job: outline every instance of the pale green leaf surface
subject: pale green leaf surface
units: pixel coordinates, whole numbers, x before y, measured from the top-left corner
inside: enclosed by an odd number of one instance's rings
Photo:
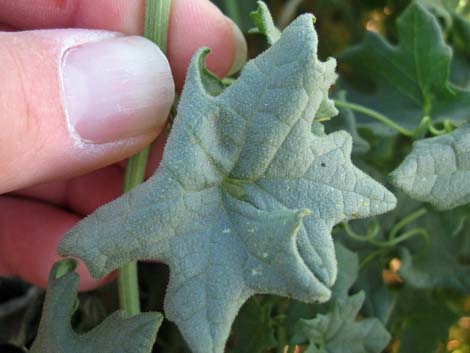
[[[332,297],[328,303],[314,305],[292,300],[290,300],[286,313],[286,317],[284,324],[289,336],[294,337],[292,343],[297,344],[301,344],[306,340],[302,337],[297,337],[295,324],[301,319],[310,318],[320,311],[328,310],[330,303],[337,298],[347,298],[349,291],[358,277],[359,267],[358,255],[351,251],[338,241],[335,240],[334,244],[337,258],[338,273],[336,281],[332,289]]]
[[[424,116],[429,115],[433,121],[441,121],[448,119],[463,121],[468,118],[470,107],[470,91],[449,83],[452,49],[445,43],[442,31],[436,18],[419,3],[413,2],[397,20],[397,26],[399,38],[399,46],[394,46],[385,41],[380,35],[374,32],[368,32],[362,43],[347,50],[339,59],[344,66],[347,80],[343,81],[348,89],[348,96],[351,102],[358,103],[374,109],[393,119],[402,126],[411,130],[416,129]],[[359,121],[363,124],[380,129],[382,125],[364,116]],[[349,75],[353,71],[353,76]],[[359,82],[363,87],[359,87]]]
[[[76,256],[84,260],[94,276],[102,276],[130,261],[140,259],[159,259],[170,266],[170,279],[165,301],[166,316],[177,324],[194,353],[219,353],[223,351],[233,321],[241,305],[254,293],[268,293],[291,297],[307,302],[328,301],[337,270],[331,231],[332,227],[343,220],[370,216],[388,211],[395,206],[396,198],[381,185],[355,167],[350,159],[352,141],[349,134],[342,131],[326,135],[320,131],[312,132],[313,120],[328,90],[335,78],[333,58],[324,63],[317,60],[317,38],[311,15],[303,15],[293,22],[271,48],[247,64],[238,80],[220,94],[211,95],[206,88],[207,75],[201,75],[207,50],[198,52],[192,62],[173,127],[158,171],[147,182],[100,209],[80,223],[65,236],[59,247],[60,254]]]
[[[51,272],[47,293],[37,337],[29,352],[36,353],[151,353],[158,329],[162,320],[162,315],[155,313],[145,313],[127,319],[125,312],[116,312],[91,331],[80,336],[72,330],[71,321],[74,310],[80,280],[78,274],[71,272],[57,278],[59,265],[55,264]]]
[[[249,31],[252,33],[259,33],[264,34],[269,44],[272,45],[280,39],[281,33],[274,23],[273,19],[269,10],[266,4],[262,1],[257,1],[258,6],[257,10],[250,13],[250,17],[251,17],[256,27],[256,28]]]
[[[298,325],[298,329],[307,337],[310,342],[309,350],[306,352],[331,353],[381,353],[390,340],[390,336],[378,319],[370,318],[356,321],[356,317],[364,301],[364,294],[361,292],[349,297],[335,300],[332,305],[332,309],[326,314],[321,314],[310,320],[301,320]]]
[[[325,129],[327,132],[331,132],[339,130],[344,130],[351,134],[353,143],[352,154],[364,154],[370,151],[370,146],[368,141],[360,136],[357,129],[356,117],[353,111],[349,109],[344,108],[340,108],[338,115],[325,122]],[[347,101],[345,91],[340,91],[337,96],[339,100],[343,101]],[[318,114],[320,118],[322,114]]]
[[[450,209],[470,202],[470,125],[464,125],[451,133],[436,137],[424,139],[414,143],[413,149],[398,168],[391,175],[392,183],[401,189],[411,197],[419,201],[428,202],[439,209]]]

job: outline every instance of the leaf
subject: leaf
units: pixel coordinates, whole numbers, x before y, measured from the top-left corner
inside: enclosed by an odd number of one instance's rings
[[[280,39],[281,33],[274,23],[273,19],[269,10],[266,4],[262,1],[257,1],[258,6],[257,10],[250,13],[250,17],[251,17],[256,27],[249,32],[252,33],[260,33],[266,36],[269,45],[272,45]]]
[[[390,340],[390,336],[378,319],[370,318],[358,321],[355,320],[364,300],[364,293],[360,292],[348,298],[335,300],[331,311],[324,315],[319,315],[315,318],[310,320],[301,320],[298,325],[298,329],[309,339],[310,345],[307,352],[330,353],[342,353],[346,352],[351,353],[381,353]]]
[[[373,261],[366,266],[360,273],[359,277],[353,289],[365,292],[365,300],[362,308],[361,313],[368,317],[376,317],[385,325],[387,324],[395,306],[397,297],[397,293],[391,290],[385,283],[383,279],[383,267],[379,261]]]
[[[332,289],[334,298],[339,298],[348,297],[348,293],[350,289],[356,281],[358,277],[359,271],[359,261],[358,257],[355,253],[351,251],[338,241],[335,241],[335,247],[338,264],[338,277]]]
[[[360,136],[357,130],[356,118],[352,110],[343,108],[339,108],[339,114],[333,118],[325,122],[325,129],[327,132],[331,132],[340,130],[344,130],[351,134],[353,142],[353,147],[352,151],[353,155],[358,154],[364,154],[370,151],[370,145],[367,140],[366,140]],[[340,91],[338,95],[338,99],[342,101],[346,101],[346,95],[344,91]]]
[[[401,189],[411,197],[417,200],[430,203],[437,208],[442,210],[451,209],[466,204],[470,202],[470,125],[465,125],[450,133],[436,137],[424,139],[414,143],[412,151],[391,175],[391,180],[394,185]]]
[[[194,353],[218,353],[223,351],[233,321],[240,307],[251,296],[257,293],[282,295],[308,302],[327,301],[336,276],[336,261],[330,231],[335,224],[346,219],[370,216],[393,209],[396,201],[393,194],[355,167],[350,160],[351,138],[345,131],[326,135],[317,128],[312,132],[313,119],[335,77],[333,58],[324,63],[317,59],[317,39],[311,15],[303,15],[293,22],[271,48],[246,65],[239,79],[223,92],[215,96],[208,93],[205,87],[206,75],[200,75],[208,50],[199,51],[192,62],[173,127],[158,171],[147,182],[102,208],[81,222],[65,236],[59,247],[60,253],[83,258],[94,276],[102,276],[130,261],[141,259],[159,259],[170,266],[170,278],[165,301],[166,316],[177,324]]]
[[[338,272],[337,280],[332,288],[332,297],[328,303],[322,304],[309,304],[291,299],[288,304],[284,326],[287,332],[290,337],[294,336],[293,342],[297,340],[295,325],[301,319],[313,317],[317,312],[326,312],[332,300],[339,298],[347,298],[350,289],[358,277],[359,267],[358,258],[356,254],[351,251],[338,241],[334,242],[337,260]],[[304,341],[299,338],[300,342],[294,342],[300,344]]]
[[[465,221],[468,213],[467,209],[463,208],[441,213],[431,212],[423,218],[422,224],[430,233],[428,243],[417,242],[403,249],[401,254],[402,264],[399,273],[407,284],[415,288],[447,288],[457,290],[466,294],[470,294],[470,229]]]
[[[75,309],[76,297],[79,285],[79,276],[74,272],[64,273],[64,266],[66,271],[73,270],[77,264],[74,260],[65,260],[54,265],[50,273],[48,290],[38,331],[38,335],[31,348],[30,353],[97,353],[126,353],[130,352],[141,353],[150,353],[163,317],[156,313],[145,313],[127,319],[125,312],[116,312],[94,329],[86,334],[78,335],[72,329],[70,320]]]
[[[433,295],[431,291],[415,290],[406,287],[400,291],[399,300],[395,314],[396,325],[400,327],[398,334],[400,338],[399,353],[435,352],[439,345],[447,343],[449,335],[449,328],[458,320],[458,314],[452,311],[446,301],[439,300]]]
[[[385,41],[380,35],[374,32],[368,32],[362,43],[347,50],[339,59],[348,80],[344,82],[348,89],[348,96],[351,102],[358,103],[381,112],[395,120],[400,125],[411,130],[416,129],[424,116],[430,116],[434,122],[450,119],[463,121],[467,118],[470,107],[470,91],[453,85],[449,80],[452,50],[445,42],[437,19],[419,3],[413,2],[396,21],[400,41],[398,46],[393,46]],[[377,130],[385,131],[380,123],[362,117],[359,122]]]
[[[274,335],[273,321],[271,317],[272,307],[272,302],[260,303],[252,298],[242,308],[234,324],[233,330],[235,338],[235,346],[229,351],[235,353],[262,353],[277,346],[277,341]]]

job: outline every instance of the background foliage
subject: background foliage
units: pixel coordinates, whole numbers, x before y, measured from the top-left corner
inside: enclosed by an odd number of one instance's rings
[[[399,166],[411,149],[413,140],[431,136],[425,129],[414,135],[405,136],[368,116],[342,108],[339,116],[325,123],[327,131],[346,129],[354,136],[353,158],[356,165],[385,184],[398,196],[399,202],[396,210],[385,215],[338,226],[334,230],[339,266],[339,277],[331,301],[322,305],[306,304],[274,296],[255,296],[244,305],[233,327],[227,350],[231,353],[317,352],[340,353],[380,352],[419,353],[445,352],[470,353],[470,210],[468,205],[446,211],[438,211],[431,205],[415,201],[391,186],[387,176]],[[340,77],[332,95],[341,101],[348,100],[375,109],[410,131],[419,126],[423,116],[430,116],[437,131],[458,125],[470,115],[470,28],[470,0],[423,0],[417,1],[430,12],[437,27],[428,27],[421,34],[410,32],[411,17],[396,21],[411,2],[403,0],[272,0],[267,2],[279,27],[283,28],[300,13],[311,12],[316,16],[321,58],[337,57]],[[15,279],[0,279],[0,344],[0,352],[15,351],[12,345],[29,347],[36,334],[44,295],[43,291]],[[104,288],[79,295],[80,305],[72,320],[77,332],[88,332],[118,307],[115,284],[111,283]],[[425,77],[429,80],[440,72],[437,58],[448,57],[449,74],[439,88],[431,81],[428,90],[420,91],[422,99],[409,104],[408,97],[400,88],[400,74],[407,70],[404,76],[415,75],[414,67],[407,67],[409,56],[407,48],[415,38],[422,46],[415,59],[424,60],[416,65],[421,68],[429,64]],[[164,264],[142,263],[139,268],[144,311],[162,311],[164,293],[168,282],[168,269]],[[255,0],[214,0],[216,4],[239,24],[246,34],[253,25],[248,13],[256,8]],[[164,320],[158,336],[154,351],[176,353],[189,351],[175,326]],[[247,34],[251,58],[266,48],[265,40],[261,36]],[[447,81],[465,97],[455,104],[455,96],[446,96],[441,86],[449,87]],[[411,77],[418,88],[408,87],[418,90],[426,86],[418,77]],[[437,100],[442,107],[428,106],[428,100]],[[389,46],[399,44],[402,53],[391,50]],[[442,39],[441,50],[433,51]],[[449,55],[444,48],[447,44],[452,50]],[[364,38],[373,38],[372,42],[363,42]],[[395,86],[386,77],[392,76]]]

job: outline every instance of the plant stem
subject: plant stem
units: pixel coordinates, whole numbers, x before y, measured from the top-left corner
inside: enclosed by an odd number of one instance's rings
[[[238,26],[241,26],[241,17],[239,7],[238,0],[224,0],[224,5],[226,13]]]
[[[163,52],[166,53],[167,45],[169,17],[171,5],[171,0],[147,0],[144,36],[158,45]],[[139,289],[138,283],[137,262],[132,262],[125,265],[118,270],[118,284],[120,307],[122,310],[126,311],[128,315],[135,315],[140,312]],[[129,159],[126,169],[124,185],[124,192],[128,192],[144,181],[147,162],[150,151],[149,145],[145,149]]]
[[[390,233],[390,239],[395,239],[399,231],[407,225],[426,214],[428,212],[425,208],[421,208],[413,212],[401,220],[397,223],[395,225],[391,230]]]
[[[402,134],[409,137],[415,137],[415,132],[402,127],[384,115],[376,111],[366,107],[354,103],[344,102],[346,101],[334,100],[335,104],[337,107],[349,109],[362,113],[371,117],[383,123],[396,130]]]

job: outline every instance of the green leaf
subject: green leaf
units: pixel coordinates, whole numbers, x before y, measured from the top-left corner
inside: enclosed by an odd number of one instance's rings
[[[281,35],[281,33],[275,25],[270,12],[266,4],[262,1],[257,1],[258,6],[257,10],[250,13],[250,17],[251,17],[256,27],[249,32],[252,33],[260,33],[266,36],[269,45],[272,45],[278,41]]]
[[[235,344],[234,345],[230,352],[235,353],[262,353],[277,346],[277,341],[274,335],[273,321],[271,317],[272,307],[272,302],[261,303],[256,300],[258,298],[251,298],[242,308],[234,324],[233,328]]]
[[[437,208],[442,210],[451,209],[466,204],[470,202],[470,125],[465,125],[451,133],[418,141],[413,144],[413,149],[398,168],[391,175],[391,180],[393,184],[401,189],[411,197],[417,200],[430,203]]]
[[[69,260],[65,260],[54,265],[49,278],[49,285],[37,337],[31,348],[30,353],[97,353],[126,353],[130,352],[141,353],[150,353],[163,317],[156,313],[145,313],[127,319],[125,312],[117,312],[113,314],[98,326],[88,333],[81,335],[76,334],[71,327],[71,318],[75,309],[79,284],[79,276],[74,272],[66,273],[76,268],[76,262]]]
[[[361,310],[361,313],[368,317],[376,317],[385,325],[387,324],[395,306],[397,297],[397,293],[386,285],[383,279],[383,272],[384,268],[379,261],[374,261],[370,263],[361,271],[358,279],[354,286],[354,290],[359,290],[365,292],[365,299],[364,304]]]
[[[338,277],[332,289],[334,298],[341,298],[348,297],[348,293],[350,289],[356,281],[358,277],[359,271],[359,261],[358,257],[355,253],[351,251],[338,241],[335,241],[335,247],[338,264]]]
[[[385,41],[380,35],[374,32],[368,32],[362,43],[349,49],[341,56],[340,61],[344,68],[345,75],[348,79],[347,85],[349,101],[372,108],[386,115],[403,127],[412,130],[416,129],[424,116],[430,116],[434,122],[452,119],[463,122],[467,117],[470,107],[470,91],[453,85],[449,80],[452,50],[445,42],[437,19],[419,3],[413,2],[396,21],[400,41],[398,46],[393,46]],[[380,124],[364,117],[359,121],[368,126],[385,131]]]
[[[285,329],[290,337],[295,336],[295,324],[301,319],[313,317],[317,312],[324,312],[328,310],[329,303],[336,298],[347,298],[349,290],[352,287],[358,276],[359,268],[358,257],[355,253],[351,251],[338,241],[334,242],[337,260],[338,272],[337,280],[332,288],[332,298],[327,304],[309,304],[290,299],[288,306],[284,323]]]
[[[345,131],[325,135],[317,125],[312,133],[313,120],[335,78],[333,58],[324,63],[317,59],[317,38],[311,15],[303,15],[292,23],[272,47],[246,65],[239,79],[216,97],[206,90],[206,75],[200,76],[208,50],[199,51],[192,61],[173,127],[158,171],[147,182],[102,208],[81,222],[65,236],[59,247],[60,254],[82,257],[94,276],[102,276],[130,261],[141,259],[159,259],[170,266],[170,278],[165,301],[166,316],[177,324],[192,350],[197,353],[219,353],[223,351],[233,321],[239,309],[248,298],[256,293],[275,294],[309,302],[327,301],[336,276],[336,262],[331,234],[332,227],[343,220],[370,216],[388,211],[395,206],[395,197],[381,185],[355,167],[350,160],[352,138]]]
[[[406,287],[400,291],[399,299],[395,313],[395,326],[400,328],[397,333],[400,339],[399,353],[435,352],[439,345],[447,342],[451,325],[457,321],[459,315],[451,310],[445,301],[439,300],[435,297],[431,291],[415,290]]]
[[[462,208],[451,211],[438,213],[432,211],[421,220],[423,226],[429,230],[430,236],[427,244],[420,241],[411,244],[402,250],[401,258],[402,264],[399,273],[408,285],[417,288],[450,288],[470,295],[470,229],[465,221],[468,213],[468,209]]]
[[[308,320],[301,320],[298,325],[298,330],[309,339],[310,345],[307,352],[330,353],[342,353],[346,352],[351,353],[381,353],[390,340],[390,336],[378,319],[372,318],[365,319],[358,321],[355,320],[364,300],[364,294],[361,292],[347,298],[335,300],[331,311],[324,315],[318,315],[314,319]]]

